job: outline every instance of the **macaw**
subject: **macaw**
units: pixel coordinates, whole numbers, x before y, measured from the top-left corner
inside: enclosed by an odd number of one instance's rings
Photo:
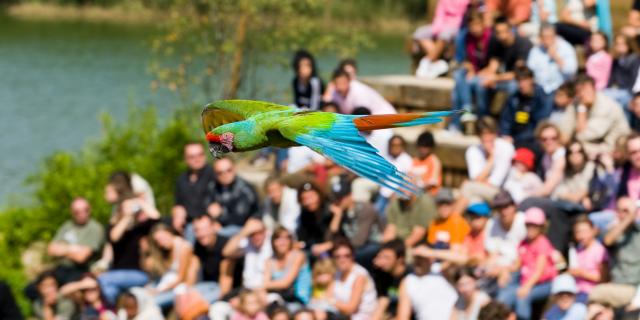
[[[305,111],[292,107],[265,102],[248,100],[221,100],[206,105],[201,115],[203,127],[212,157],[218,158],[226,153],[254,150],[270,146],[284,148],[296,146],[306,146],[359,175],[402,194],[418,192],[419,188],[414,185],[406,174],[400,172],[379,154],[358,132],[363,131],[430,124],[441,122],[443,117],[452,115],[454,111],[448,111],[386,115],[347,115],[316,111]]]

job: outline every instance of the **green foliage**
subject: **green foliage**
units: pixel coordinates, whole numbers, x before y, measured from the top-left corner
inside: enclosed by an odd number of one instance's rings
[[[162,124],[157,115],[154,107],[131,109],[128,119],[125,123],[117,123],[107,115],[102,116],[103,132],[100,138],[90,142],[78,152],[57,152],[46,159],[39,170],[27,182],[33,186],[34,204],[29,207],[9,208],[0,213],[0,278],[9,281],[17,296],[21,298],[20,290],[27,284],[21,261],[22,252],[36,241],[49,241],[59,226],[69,218],[69,204],[72,199],[79,196],[86,197],[92,204],[93,216],[105,224],[112,209],[103,199],[104,187],[110,173],[116,170],[125,170],[138,173],[148,180],[154,191],[158,208],[163,213],[168,213],[173,203],[173,193],[177,176],[183,170],[182,147],[185,143],[199,137],[198,110],[188,109],[177,111],[174,116]],[[19,298],[24,311],[28,309],[24,299]]]

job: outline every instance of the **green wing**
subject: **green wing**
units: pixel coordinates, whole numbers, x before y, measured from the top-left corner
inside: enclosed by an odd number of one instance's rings
[[[207,133],[219,126],[229,123],[246,120],[246,119],[258,114],[275,111],[284,111],[295,110],[295,108],[266,102],[249,100],[219,100],[206,105],[202,113],[202,123],[204,132]]]

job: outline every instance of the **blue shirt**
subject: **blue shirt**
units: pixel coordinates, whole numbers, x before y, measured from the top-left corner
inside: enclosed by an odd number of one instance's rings
[[[544,315],[544,320],[582,320],[586,319],[587,313],[587,309],[585,305],[581,303],[575,303],[567,310],[561,310],[555,303]]]
[[[549,54],[546,49],[539,45],[531,49],[527,59],[527,65],[533,72],[535,76],[535,82],[542,87],[547,94],[554,91],[567,80],[573,77],[577,71],[578,65],[576,53],[573,47],[566,41],[560,37],[556,37],[556,49],[559,56],[563,63],[562,69],[557,63]]]

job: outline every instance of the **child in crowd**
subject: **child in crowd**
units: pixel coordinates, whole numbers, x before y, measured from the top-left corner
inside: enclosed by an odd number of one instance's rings
[[[586,303],[589,293],[593,287],[603,280],[604,273],[607,269],[608,254],[605,247],[596,239],[597,231],[592,222],[585,214],[577,217],[573,227],[573,233],[577,245],[575,249],[575,256],[570,249],[569,264],[569,274],[575,278],[577,283],[577,302]]]
[[[239,298],[239,306],[232,315],[230,320],[269,320],[269,318],[263,310],[263,306],[259,294],[253,291],[247,290],[240,293]]]
[[[601,32],[596,32],[591,35],[589,43],[589,48],[591,52],[585,64],[586,73],[595,80],[596,89],[601,90],[605,88],[608,84],[612,65],[612,58],[608,51],[608,40],[606,35]]]
[[[312,295],[308,307],[313,310],[332,312],[336,311],[331,302],[333,299],[333,283],[335,276],[336,269],[331,259],[323,259],[315,262],[312,272]]]
[[[466,211],[466,216],[469,221],[470,231],[465,238],[463,242],[463,247],[466,253],[468,263],[472,265],[481,265],[487,257],[487,252],[484,245],[485,235],[484,229],[491,214],[491,209],[488,204],[484,202],[476,203],[469,206]]]
[[[532,207],[525,212],[525,221],[527,234],[525,239],[521,242],[518,248],[519,256],[512,270],[519,270],[519,282],[517,277],[513,277],[510,284],[505,287],[500,289],[497,299],[507,305],[515,309],[518,319],[531,319],[532,302],[543,300],[547,298],[551,291],[551,283],[553,278],[557,275],[557,271],[554,265],[554,249],[549,240],[544,234],[546,219],[545,214],[540,208]]]
[[[581,320],[586,319],[587,309],[583,303],[576,301],[576,295],[578,291],[575,279],[570,274],[561,274],[553,280],[551,292],[553,296],[554,304],[545,312],[544,317],[545,320]]]
[[[432,195],[436,195],[442,183],[442,165],[438,157],[433,153],[435,146],[435,140],[432,133],[429,131],[424,131],[418,138],[416,142],[416,152],[417,156],[413,158],[413,162],[410,171],[410,176],[412,176],[416,182],[416,185],[420,187]]]
[[[530,150],[526,148],[518,148],[513,158],[513,164],[509,174],[503,186],[503,188],[509,192],[516,204],[519,204],[521,201],[534,195],[536,191],[542,187],[543,183],[539,177],[533,171],[535,167],[535,154]]]

